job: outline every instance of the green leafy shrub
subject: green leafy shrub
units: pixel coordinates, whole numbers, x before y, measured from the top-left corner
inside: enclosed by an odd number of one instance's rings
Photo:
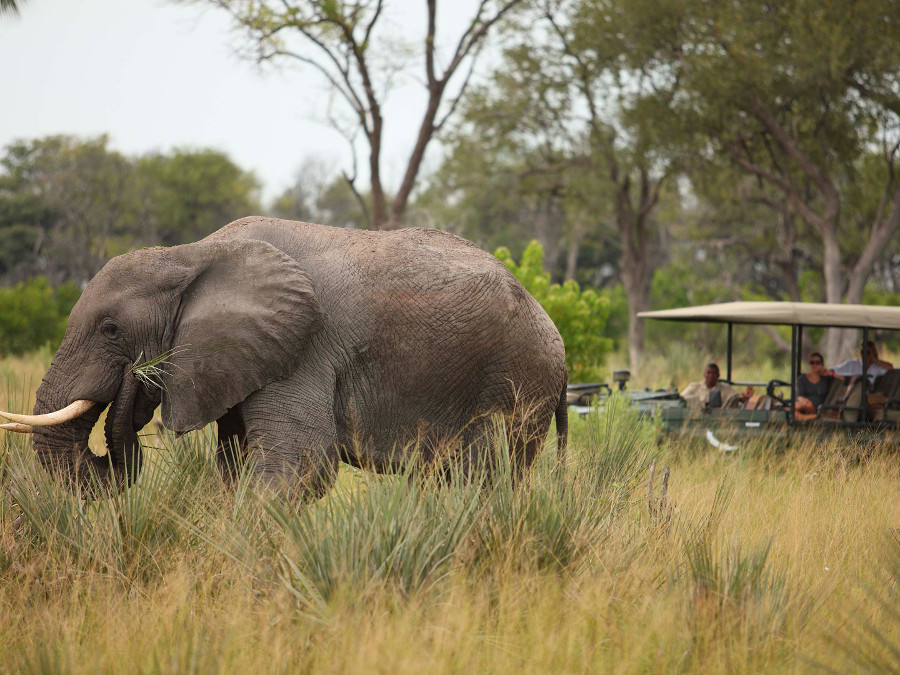
[[[629,314],[627,299],[624,288],[620,283],[616,285],[596,290],[599,296],[606,299],[609,304],[609,313],[604,333],[613,341],[613,351],[627,350],[628,344]]]
[[[0,289],[0,355],[21,354],[49,344],[55,349],[61,341],[64,334],[69,313],[80,295],[80,291],[74,283],[69,283],[53,288],[45,277],[34,277],[11,288]]]
[[[506,246],[498,248],[494,254],[516,277],[545,310],[556,325],[565,343],[567,364],[570,382],[604,379],[602,368],[604,356],[613,349],[613,341],[605,335],[607,320],[610,312],[609,301],[590,289],[581,290],[577,282],[570,280],[560,285],[550,283],[550,274],[543,269],[544,249],[538,241],[532,241],[522,254],[521,261],[517,266]]]

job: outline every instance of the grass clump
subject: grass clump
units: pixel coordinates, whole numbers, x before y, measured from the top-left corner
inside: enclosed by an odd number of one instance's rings
[[[886,673],[900,673],[900,642],[896,637],[900,632],[900,531],[893,529],[883,538],[883,565],[864,586],[867,601],[845,611],[846,623],[844,629],[832,635],[831,640],[840,660],[840,669],[849,672]],[[815,659],[817,665],[826,665],[819,659]]]
[[[302,604],[321,607],[343,594],[362,596],[387,589],[406,597],[438,586],[447,573],[453,560],[470,535],[481,508],[481,500],[477,487],[453,481],[450,486],[438,486],[434,477],[419,483],[406,477],[357,481],[322,503],[296,510],[282,502],[269,503],[268,510],[286,544],[279,552],[282,580]]]

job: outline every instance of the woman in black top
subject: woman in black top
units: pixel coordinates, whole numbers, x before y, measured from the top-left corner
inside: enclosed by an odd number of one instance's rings
[[[815,352],[810,356],[808,373],[800,375],[797,381],[797,397],[794,408],[795,413],[816,415],[820,405],[824,402],[831,384],[834,378],[824,369],[824,360],[821,354]]]

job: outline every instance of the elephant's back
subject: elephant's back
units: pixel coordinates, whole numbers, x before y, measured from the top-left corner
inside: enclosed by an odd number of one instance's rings
[[[336,252],[372,273],[377,273],[386,268],[399,268],[412,273],[416,271],[409,266],[416,261],[436,261],[455,262],[464,266],[474,264],[503,266],[494,257],[466,239],[444,231],[420,227],[385,231],[360,230],[258,216],[250,216],[232,222],[208,236],[207,240],[236,238],[265,240],[295,258]]]
[[[309,271],[314,283],[340,281],[340,294],[383,295],[387,297],[416,295],[423,310],[429,307],[429,296],[436,303],[446,302],[455,293],[465,292],[474,302],[489,287],[493,290],[492,301],[506,306],[495,308],[502,312],[519,311],[521,305],[533,302],[530,296],[500,261],[471,242],[450,233],[426,228],[407,228],[390,231],[368,231],[253,216],[234,221],[212,234],[206,239],[236,238],[266,241],[296,260]]]
[[[423,328],[440,332],[445,342],[455,334],[461,340],[471,339],[473,331],[501,332],[515,330],[528,336],[529,341],[551,351],[561,350],[562,344],[555,326],[540,306],[500,261],[471,242],[450,233],[428,228],[407,228],[390,231],[365,231],[262,217],[248,217],[229,224],[207,238],[249,238],[267,241],[296,260],[307,270],[327,303],[356,305],[355,316],[366,315],[377,320],[372,330],[395,332],[398,325],[420,322]]]
[[[546,380],[549,372],[565,371],[563,343],[551,319],[500,260],[465,239],[443,231],[425,228],[407,228],[390,231],[366,231],[251,216],[231,223],[209,237],[249,238],[267,241],[297,260],[309,273],[322,299],[334,339],[353,336],[346,352],[355,365],[385,364],[386,377],[408,379],[410,387],[428,386],[430,379],[446,383],[448,376],[474,382],[488,377],[513,375],[521,380],[524,362],[535,377]]]

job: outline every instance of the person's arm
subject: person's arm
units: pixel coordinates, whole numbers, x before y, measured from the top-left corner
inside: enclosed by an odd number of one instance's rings
[[[753,390],[752,386],[748,386],[744,392],[740,393],[733,387],[727,383],[719,382],[718,386],[722,393],[723,406],[728,400],[736,397],[743,401],[747,401],[753,394]]]
[[[878,354],[877,347],[873,347],[873,357],[872,362],[880,366],[886,370],[893,370],[893,365],[889,362],[880,359]]]
[[[861,374],[861,363],[857,360],[848,360],[835,367],[830,371],[826,371],[831,373],[835,376],[843,379],[848,376],[852,376]]]
[[[699,382],[694,382],[687,385],[683,391],[679,392],[679,394],[685,401],[688,407],[692,409],[699,409],[701,406],[702,393],[700,387],[705,385]]]
[[[701,383],[694,382],[687,385],[684,390],[680,391],[680,396],[686,399],[690,398],[699,399],[700,395],[699,387]]]

